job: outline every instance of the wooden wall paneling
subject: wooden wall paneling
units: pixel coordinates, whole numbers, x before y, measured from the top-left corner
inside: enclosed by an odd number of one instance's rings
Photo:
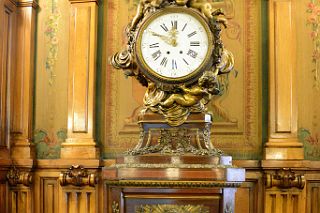
[[[62,143],[61,158],[95,158],[99,155],[94,138],[94,118],[95,112],[94,108],[95,100],[95,86],[96,64],[97,38],[97,22],[98,8],[97,1],[85,0],[70,0],[71,5],[70,26],[69,55],[68,94],[68,137],[65,143]]]
[[[10,187],[9,194],[9,212],[16,213],[33,213],[32,196],[32,192],[30,188],[28,187],[22,186],[18,185],[20,186]]]
[[[240,188],[238,188],[236,193],[235,208],[235,213],[262,213],[263,211],[263,185],[262,172],[248,171],[246,173],[246,181],[242,184]]]
[[[11,156],[18,162],[19,159],[24,159],[23,164],[32,164],[32,161],[27,159],[32,159],[34,155],[33,149],[30,143],[32,139],[33,121],[33,98],[34,88],[33,90],[34,82],[34,52],[36,9],[37,5],[36,1],[32,1],[16,0],[17,8],[17,31],[16,33],[17,37],[15,41],[17,50],[15,57],[16,67],[15,71],[11,79],[11,90],[10,94],[12,99],[10,105],[10,127],[12,151]]]
[[[269,4],[269,86],[269,139],[265,146],[265,159],[304,159],[303,145],[297,141],[297,110],[296,61],[295,48],[296,44],[295,31],[295,24],[293,15],[296,8],[293,0],[270,0]]]
[[[320,211],[320,181],[308,181],[307,184],[307,194],[306,199],[307,197],[306,203],[307,201],[307,206],[306,213],[319,213]]]
[[[61,187],[60,194],[60,212],[65,212],[86,213],[94,213],[98,212],[98,199],[97,192],[96,188],[88,187],[79,187],[67,186],[65,187]]]
[[[6,182],[6,178],[7,170],[3,168],[3,165],[1,165],[0,168],[0,210],[4,212],[7,212],[8,208],[8,184]]]
[[[10,133],[10,118],[9,114],[10,104],[10,79],[15,68],[15,53],[16,19],[16,6],[12,2],[8,0],[0,1],[0,26],[2,26],[0,29],[0,128],[0,158],[9,158],[9,146],[10,141],[9,137]]]
[[[306,213],[319,213],[320,211],[320,175],[319,171],[311,171],[306,174],[305,173],[306,183]]]
[[[276,188],[266,189],[265,202],[265,209],[264,213],[304,213],[305,211],[305,205],[304,200],[305,198],[304,193],[302,190],[294,189],[283,190],[279,190]]]
[[[54,213],[59,211],[59,202],[60,198],[59,195],[59,191],[60,187],[58,179],[60,174],[58,171],[54,171],[46,169],[45,170],[41,169],[43,170],[36,171],[34,177],[34,212],[37,213]]]

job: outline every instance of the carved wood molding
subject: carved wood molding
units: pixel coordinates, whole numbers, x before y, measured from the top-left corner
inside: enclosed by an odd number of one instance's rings
[[[36,8],[40,5],[36,2],[38,1],[32,0],[16,0],[15,3],[17,6],[18,7],[33,7],[34,9],[38,9]]]
[[[97,184],[98,180],[96,175],[93,173],[89,173],[83,166],[77,165],[72,165],[69,169],[68,171],[62,172],[60,173],[59,180],[61,186],[71,185],[78,186],[89,186],[93,187]]]
[[[295,172],[291,171],[291,169],[286,168],[282,168],[284,169],[276,170],[275,174],[266,174],[265,177],[265,182],[266,188],[277,187],[283,189],[287,189],[295,187],[299,189],[303,189],[305,185],[305,178],[304,176],[299,174],[295,174]]]
[[[8,171],[6,177],[8,181],[10,186],[17,186],[18,184],[22,184],[26,186],[30,186],[31,185],[33,181],[33,177],[31,173],[29,172],[23,171],[23,172],[18,169],[14,166]]]

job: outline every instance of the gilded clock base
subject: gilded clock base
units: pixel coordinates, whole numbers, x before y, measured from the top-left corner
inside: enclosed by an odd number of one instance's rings
[[[141,128],[140,135],[140,139],[137,145],[134,149],[127,151],[127,155],[144,155],[152,153],[157,153],[163,155],[186,155],[215,156],[219,156],[223,154],[221,150],[214,148],[210,140],[211,119],[211,115],[202,113],[192,114],[187,119],[182,125],[175,127],[168,125],[161,115],[149,112],[140,116],[139,123]]]

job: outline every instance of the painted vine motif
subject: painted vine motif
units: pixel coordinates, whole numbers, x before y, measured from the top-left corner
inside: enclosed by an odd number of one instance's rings
[[[300,128],[298,131],[298,135],[299,141],[303,143],[304,145],[304,150],[305,158],[309,160],[319,160],[320,158],[320,138],[319,134],[311,134],[311,133],[308,129]]]
[[[65,129],[61,129],[56,132],[56,134],[52,133],[48,133],[44,130],[40,129],[38,129],[34,131],[34,135],[33,142],[35,146],[36,150],[37,158],[40,159],[55,159],[60,158],[61,143],[64,142],[67,137],[67,130]]]
[[[51,6],[50,4],[45,7],[48,15],[46,18],[45,25],[46,27],[44,32],[48,46],[48,51],[45,63],[45,68],[46,70],[49,74],[49,84],[52,85],[55,77],[54,70],[55,64],[57,60],[59,43],[58,32],[59,21],[61,16],[61,14],[60,10],[57,5],[58,1],[59,0],[51,0]]]
[[[307,25],[311,27],[311,31],[310,36],[313,42],[313,48],[312,61],[315,67],[312,71],[314,75],[314,86],[317,90],[318,89],[320,88],[320,80],[319,76],[320,68],[320,1],[318,0],[309,0],[311,1],[307,4],[307,8],[306,12],[308,13],[307,21]]]

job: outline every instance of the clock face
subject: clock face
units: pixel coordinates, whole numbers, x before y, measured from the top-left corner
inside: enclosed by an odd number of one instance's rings
[[[178,8],[168,8],[150,17],[142,26],[139,32],[137,42],[137,47],[138,59],[144,70],[147,70],[148,74],[154,77],[158,80],[163,80],[168,83],[179,82],[185,82],[198,75],[206,65],[211,55],[212,41],[211,32],[205,20],[196,12],[190,9]]]

